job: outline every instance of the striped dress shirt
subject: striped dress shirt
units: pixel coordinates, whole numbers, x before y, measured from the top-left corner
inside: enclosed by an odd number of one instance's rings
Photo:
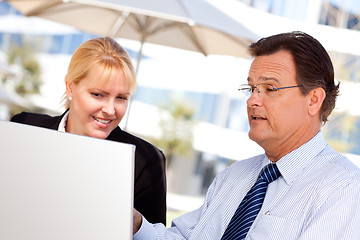
[[[290,239],[337,240],[344,239],[353,240],[360,239],[360,170],[349,160],[326,144],[320,130],[319,133],[309,141],[297,149],[284,156],[276,163],[281,173],[281,177],[269,184],[263,205],[247,235],[246,240],[285,240]],[[173,222],[170,229],[161,224],[149,224],[144,217],[141,228],[134,236],[134,240],[161,239],[188,239],[195,240],[220,239],[229,223],[239,204],[254,183],[262,168],[269,163],[269,159],[264,154],[245,160],[236,162],[216,176],[207,193],[203,204],[200,208],[176,218]]]

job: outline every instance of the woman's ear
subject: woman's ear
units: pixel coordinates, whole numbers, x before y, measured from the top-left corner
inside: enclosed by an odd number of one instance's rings
[[[70,80],[69,82],[68,75],[66,75],[65,80],[66,92],[67,98],[71,98],[72,96],[72,92],[73,84]]]
[[[310,116],[314,116],[318,114],[320,111],[324,100],[326,96],[326,93],[324,89],[320,87],[317,88],[312,90],[308,93],[309,98],[308,111],[308,112]]]

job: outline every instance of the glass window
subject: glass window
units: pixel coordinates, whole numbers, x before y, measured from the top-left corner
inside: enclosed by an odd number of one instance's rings
[[[72,34],[71,39],[71,43],[68,49],[63,53],[69,54],[73,54],[77,47],[82,43],[88,39],[85,40],[83,39],[84,35],[82,34]]]
[[[0,2],[0,15],[8,15],[10,11],[11,7],[8,3],[2,2]]]
[[[299,1],[297,0],[239,0],[242,2],[250,6],[263,11],[281,16],[299,20],[305,20],[307,12],[308,0]]]
[[[251,6],[257,9],[267,12],[271,12],[271,9],[273,0],[255,0],[251,1]]]
[[[61,53],[62,46],[64,37],[63,35],[54,35],[52,38],[51,44],[47,52],[53,54],[57,54]]]
[[[319,21],[320,25],[321,24],[338,27],[351,29],[356,30],[360,30],[359,22],[360,14],[359,15],[360,9],[360,1],[350,0],[324,0],[322,6]]]
[[[0,2],[0,15],[17,15],[21,16],[22,15],[19,11],[14,8],[8,3],[4,2]]]
[[[246,132],[249,130],[248,117],[247,119],[246,101],[243,99],[240,98],[236,99],[232,99],[232,100],[230,104],[228,117],[226,127],[230,129],[242,131]]]

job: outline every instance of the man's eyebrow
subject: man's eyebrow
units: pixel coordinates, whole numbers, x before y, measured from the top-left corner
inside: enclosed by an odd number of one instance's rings
[[[271,77],[262,77],[262,80],[265,81],[272,81],[279,82],[279,80],[275,78]]]
[[[261,76],[260,81],[272,81],[279,82],[279,80],[275,78],[271,77],[262,77]],[[247,79],[248,83],[251,82],[251,78],[249,76]]]

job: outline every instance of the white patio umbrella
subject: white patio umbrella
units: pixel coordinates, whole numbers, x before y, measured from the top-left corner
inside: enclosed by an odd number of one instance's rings
[[[199,52],[206,56],[210,54],[227,55],[242,57],[248,56],[246,50],[250,42],[257,40],[258,36],[248,29],[241,23],[235,20],[207,1],[202,0],[82,0],[6,0],[26,16],[36,16],[73,26],[84,31],[99,35],[117,38],[123,38],[140,41],[141,45],[138,55],[137,67],[141,58],[143,42],[146,42]]]

